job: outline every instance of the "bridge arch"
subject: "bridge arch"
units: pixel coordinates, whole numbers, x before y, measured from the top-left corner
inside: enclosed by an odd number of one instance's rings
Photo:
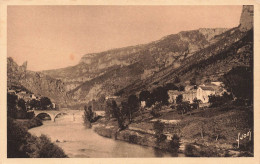
[[[52,122],[53,120],[54,122],[54,118],[53,115],[47,112],[41,112],[37,114],[36,113],[35,117],[41,117],[39,116],[44,114],[50,117]]]
[[[56,114],[53,116],[53,120],[55,123],[55,120],[58,116],[63,115],[67,115],[67,113],[65,112],[60,112]]]

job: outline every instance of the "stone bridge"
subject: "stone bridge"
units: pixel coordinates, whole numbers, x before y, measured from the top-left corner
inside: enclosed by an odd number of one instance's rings
[[[55,122],[55,120],[59,115],[68,114],[70,113],[66,111],[54,110],[35,110],[34,113],[35,113],[35,117],[37,117],[41,115],[42,114],[47,114],[51,119],[51,121]],[[73,115],[74,117],[74,114]]]

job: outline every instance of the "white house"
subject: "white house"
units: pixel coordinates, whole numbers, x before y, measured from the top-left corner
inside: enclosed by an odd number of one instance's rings
[[[209,97],[207,96],[213,95],[217,94],[216,93],[215,89],[209,86],[201,86],[203,85],[199,86],[198,85],[196,98],[200,100],[204,103],[208,103],[209,101]]]
[[[183,92],[175,90],[169,90],[168,93],[169,98],[168,101],[170,103],[176,103],[176,98],[179,96],[177,95],[181,95]]]
[[[186,92],[185,92],[181,95],[183,95],[183,101],[186,101],[190,103],[193,103],[193,101],[196,97],[197,99],[197,91],[195,90],[191,90]]]
[[[141,101],[141,106],[143,109],[146,105],[146,101]]]

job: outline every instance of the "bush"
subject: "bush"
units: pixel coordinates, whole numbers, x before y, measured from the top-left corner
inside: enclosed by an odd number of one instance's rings
[[[157,140],[156,139],[157,144],[158,144],[166,140],[167,136],[163,134],[164,126],[165,128],[164,124],[159,121],[156,121],[154,124],[155,136]]]
[[[46,136],[36,137],[32,135],[28,132],[26,126],[25,128],[22,124],[18,124],[14,119],[8,117],[7,122],[7,157],[10,158],[63,158],[68,156],[63,152],[63,150],[56,145],[52,143],[51,142]]]
[[[199,157],[200,156],[199,152],[195,146],[191,144],[187,144],[186,146],[185,144],[185,148],[184,152],[185,156],[190,157]]]
[[[179,139],[178,135],[174,134],[171,140],[169,146],[171,147],[169,148],[171,152],[175,153],[178,152],[180,145],[180,137]]]
[[[41,126],[43,124],[41,119],[37,117],[36,117],[32,119],[31,119],[28,121],[22,123],[22,126],[26,127],[28,129],[35,127]]]
[[[66,155],[65,155],[64,151],[56,145],[53,143],[51,143],[50,139],[44,135],[42,135],[39,137],[40,141],[40,148],[37,153],[38,153],[38,158],[64,158],[68,156]]]
[[[137,136],[135,135],[130,135],[129,138],[129,142],[132,143],[137,144],[138,140]]]

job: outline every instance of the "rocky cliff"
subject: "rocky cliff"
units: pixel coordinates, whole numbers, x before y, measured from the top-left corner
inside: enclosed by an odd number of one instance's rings
[[[65,84],[68,94],[73,98],[75,103],[81,102],[85,102],[92,98],[96,98],[105,95],[112,95],[121,89],[141,79],[145,79],[151,76],[160,70],[170,66],[171,64],[175,68],[179,67],[183,60],[193,55],[198,51],[208,47],[213,42],[219,39],[215,37],[218,36],[229,29],[202,29],[190,31],[185,31],[164,37],[162,39],[146,44],[116,49],[94,54],[87,54],[83,56],[78,65],[61,69],[45,71],[43,73],[55,78],[61,79]]]
[[[58,80],[42,73],[30,71],[26,69],[27,67],[27,62],[25,62],[22,66],[18,66],[12,58],[8,58],[7,61],[7,77],[8,87],[17,86],[25,87],[26,88],[33,93],[37,94],[38,95],[49,97],[53,102],[59,103],[61,104],[66,103],[67,99],[66,91],[65,90],[64,83],[60,80]]]
[[[252,27],[253,29],[254,13],[254,6],[252,5],[247,5],[243,6],[243,8],[242,13],[240,19],[240,24],[239,29],[242,31],[247,31],[251,29]]]

